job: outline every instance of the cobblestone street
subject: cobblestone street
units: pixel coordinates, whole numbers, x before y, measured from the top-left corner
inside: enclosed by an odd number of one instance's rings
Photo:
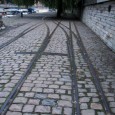
[[[93,32],[85,25],[82,22],[70,20],[55,20],[51,18],[43,18],[31,17],[33,18],[26,17],[22,19],[15,17],[4,21],[6,26],[7,26],[6,30],[0,32],[0,97],[0,115],[114,115],[115,113],[115,53],[108,48],[97,35]]]

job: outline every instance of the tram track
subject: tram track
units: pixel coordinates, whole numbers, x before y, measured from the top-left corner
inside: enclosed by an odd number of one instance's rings
[[[25,29],[25,30],[15,37],[0,45],[0,50],[4,48],[17,40],[21,37],[25,35],[31,31],[44,24],[42,23],[40,24],[35,24]]]
[[[21,77],[18,82],[13,89],[10,94],[7,98],[5,102],[1,107],[0,111],[0,115],[5,115],[5,114],[15,98],[18,93],[20,89],[27,77],[29,75],[33,68],[37,60],[40,59],[43,54],[43,53],[50,41],[50,40],[58,27],[60,23],[60,22],[56,25],[55,29],[50,33],[50,30],[47,24],[44,22],[46,26],[47,30],[47,34],[45,38],[37,52],[35,54],[27,68],[27,69]],[[29,29],[28,31],[30,31]]]
[[[77,40],[78,44],[79,48],[80,47],[82,55],[85,61],[88,65],[90,72],[94,80],[94,84],[95,84],[97,90],[101,100],[104,108],[107,114],[108,115],[113,115],[111,112],[111,110],[108,103],[105,95],[103,89],[99,80],[99,78],[98,74],[93,65],[88,55],[83,43],[78,30],[76,25],[75,22],[73,23],[77,34],[78,35],[74,34],[74,35]]]
[[[70,71],[72,80],[72,97],[73,109],[72,107],[73,111],[72,109],[72,115],[81,115],[79,101],[78,85],[77,81],[76,70],[75,57],[74,59],[75,55],[74,57],[73,41],[72,38],[72,34],[74,34],[74,33],[71,29],[71,24],[69,21],[69,28],[61,23],[59,27],[62,29],[66,36],[67,40],[67,45],[68,55],[70,63],[70,69],[71,67]],[[67,33],[67,31],[62,27],[66,27],[69,31],[69,33]]]
[[[75,115],[81,115],[79,101],[79,97],[78,93],[79,95],[78,88],[77,77],[76,73],[76,69],[75,58],[73,44],[72,33],[71,26],[71,22],[69,22],[69,34],[70,34],[67,40],[68,50],[69,57],[71,66],[71,75],[72,79],[73,83],[72,81],[73,96],[73,101],[75,102],[73,102],[75,105]]]
[[[80,47],[81,51],[82,54],[84,59],[88,65],[91,75],[93,76],[94,82],[95,85],[101,100],[104,108],[107,114],[108,115],[113,115],[109,106],[105,95],[99,80],[99,77],[95,69],[90,60],[86,50],[84,46],[79,33],[75,24],[76,23],[73,23],[75,27],[76,33],[71,30],[71,25],[69,22],[69,28],[63,24],[59,24],[61,25],[60,28],[62,28],[62,29],[66,35],[68,39],[67,43],[68,45],[68,49],[69,57],[71,65],[71,72],[72,76],[74,76],[72,75],[76,76],[76,78],[74,77],[72,77],[73,84],[73,96],[74,104],[76,104],[77,105],[76,110],[77,113],[74,114],[80,115],[81,113],[80,114],[79,102],[78,89],[77,84],[76,68],[74,56],[74,51],[73,46],[72,35],[74,35],[78,42],[78,46]],[[70,35],[68,35],[68,34],[64,28],[62,27],[65,27],[70,33]],[[77,88],[77,92],[76,90]],[[76,79],[73,79],[74,78]]]
[[[65,26],[60,22],[53,22],[57,25],[56,26],[52,33],[50,35],[50,30],[47,24],[45,23],[47,29],[47,33],[46,37],[42,43],[41,47],[39,48],[37,52],[22,52],[22,54],[35,54],[35,55],[31,61],[27,69],[21,78],[12,91],[1,108],[0,111],[0,115],[5,115],[6,112],[10,106],[14,99],[18,93],[20,89],[27,77],[30,73],[37,60],[41,58],[42,55],[49,55],[49,53],[46,52],[46,54],[44,51],[48,45],[50,41],[50,40],[58,27],[60,27],[62,29],[66,36],[67,40],[67,45],[68,55],[70,63],[70,69],[72,81],[72,95],[73,111],[72,115],[81,115],[79,100],[78,84],[77,81],[76,69],[75,58],[73,44],[73,35],[76,38],[77,42],[82,54],[85,61],[88,65],[90,72],[94,80],[94,84],[95,84],[97,90],[103,104],[103,106],[108,115],[114,115],[111,112],[110,108],[109,108],[107,100],[105,96],[99,80],[98,75],[95,69],[90,60],[86,50],[81,39],[79,32],[76,27],[75,23],[73,23],[75,27],[76,31],[76,33],[73,32],[71,28],[71,22],[69,22],[69,27]],[[24,35],[29,32],[33,30],[31,29],[35,29],[34,26],[33,28],[25,30],[24,31]],[[63,54],[58,54],[53,54],[54,55],[61,55]],[[20,54],[20,52],[17,52],[17,54]],[[13,42],[12,40],[11,44]],[[8,46],[10,44],[9,42]],[[51,56],[52,54],[50,53]],[[66,30],[67,28],[67,32]]]

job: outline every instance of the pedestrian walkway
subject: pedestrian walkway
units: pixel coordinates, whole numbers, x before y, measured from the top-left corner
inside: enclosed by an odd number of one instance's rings
[[[82,23],[78,21],[65,21],[60,20],[54,21],[46,20],[44,21],[40,21],[33,23],[33,22],[16,29],[19,32],[11,36],[8,40],[12,39],[13,41],[1,49],[0,60],[1,58],[0,65],[1,69],[0,70],[0,107],[1,105],[0,112],[3,115],[114,115],[115,113],[115,75],[115,64],[114,66],[115,55],[91,30]],[[5,35],[0,38],[3,42],[0,45],[7,42],[8,35]],[[18,38],[17,37],[19,33],[23,33]],[[85,47],[86,52],[83,51]],[[102,88],[102,93],[101,91],[99,88]],[[31,29],[27,29],[31,26]],[[17,38],[14,40],[15,36]],[[99,77],[98,79],[94,77]],[[37,27],[35,23],[37,23]],[[24,28],[22,32],[22,28]]]

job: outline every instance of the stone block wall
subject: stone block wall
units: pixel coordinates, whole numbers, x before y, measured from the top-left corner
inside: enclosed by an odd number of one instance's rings
[[[111,49],[115,51],[115,1],[111,2],[107,2],[99,4],[90,5],[86,6],[84,6],[82,18],[82,21],[94,31]]]

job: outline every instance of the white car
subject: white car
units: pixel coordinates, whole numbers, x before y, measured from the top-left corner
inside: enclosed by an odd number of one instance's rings
[[[27,15],[28,13],[28,9],[19,9],[20,14],[22,11],[23,15]]]
[[[7,17],[11,17],[15,16],[19,13],[18,9],[6,9],[6,13]]]

